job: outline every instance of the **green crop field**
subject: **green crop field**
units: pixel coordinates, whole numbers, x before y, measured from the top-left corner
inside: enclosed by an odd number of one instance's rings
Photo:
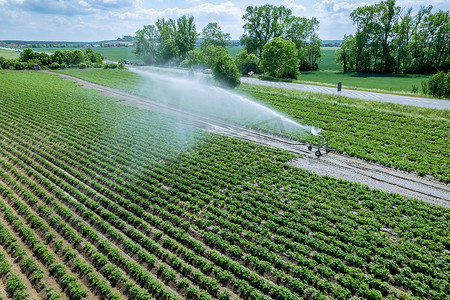
[[[0,57],[9,58],[19,58],[20,54],[19,52],[11,50],[4,49],[0,49]]]
[[[304,125],[312,125],[324,129],[323,134],[333,140],[333,146],[339,152],[345,152],[351,155],[408,171],[413,171],[422,175],[429,174],[444,181],[450,182],[450,149],[446,146],[450,127],[450,113],[446,110],[431,109],[371,101],[344,99],[339,103],[335,96],[323,95],[313,95],[303,92],[243,84],[238,90],[249,94],[255,99],[286,114]],[[152,98],[151,88],[144,91],[134,87],[143,85],[144,80],[139,76],[131,72],[115,70],[65,70],[64,73],[76,76],[97,83],[110,86]],[[187,103],[188,108],[196,108]]]
[[[21,299],[35,295],[48,299],[119,299],[123,298],[142,299],[308,299],[361,297],[368,299],[398,298],[405,299],[414,297],[444,299],[450,294],[450,210],[327,176],[321,177],[286,164],[293,156],[287,152],[205,132],[177,124],[171,116],[119,104],[119,99],[103,96],[95,91],[78,87],[75,83],[46,73],[22,71],[0,71],[0,225],[0,276],[10,283],[4,289],[10,298]],[[371,116],[362,114],[359,122],[366,122]],[[124,71],[115,75],[116,80],[129,73]],[[113,76],[111,70],[105,70],[106,77]],[[332,104],[328,107],[338,110],[341,106]],[[422,119],[411,116],[412,123]],[[319,110],[311,104],[311,112]],[[388,121],[394,124],[402,119]]]
[[[322,47],[322,54],[321,61],[319,64],[319,70],[328,70],[339,71],[341,70],[341,66],[336,63],[336,56],[335,52],[340,48],[336,47]]]

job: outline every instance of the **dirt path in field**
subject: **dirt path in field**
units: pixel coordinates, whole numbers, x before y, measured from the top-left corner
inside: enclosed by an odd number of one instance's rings
[[[410,197],[414,197],[433,204],[450,208],[450,185],[429,177],[420,177],[414,174],[400,171],[361,160],[350,156],[334,153],[330,153],[317,158],[314,154],[315,149],[309,151],[306,144],[293,141],[287,138],[276,136],[240,125],[191,112],[186,112],[179,108],[165,104],[146,98],[127,93],[123,91],[93,83],[72,76],[46,71],[76,82],[84,87],[99,90],[105,95],[120,98],[124,100],[121,104],[166,113],[177,116],[176,121],[188,125],[208,131],[287,150],[295,154],[300,154],[304,157],[297,158],[290,162],[291,165],[309,170],[321,175],[327,175],[365,184],[372,188],[398,193]]]

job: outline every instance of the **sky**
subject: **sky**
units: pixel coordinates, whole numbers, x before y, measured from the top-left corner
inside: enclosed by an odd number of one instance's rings
[[[0,0],[0,40],[68,41],[75,42],[91,42],[107,40],[111,40],[128,35],[134,36],[136,31],[140,29],[145,25],[155,24],[158,19],[167,18],[176,19],[183,15],[189,15],[194,17],[196,28],[199,33],[209,22],[216,22],[226,34],[230,32],[232,39],[239,39],[244,32],[242,28],[244,24],[242,17],[247,6],[261,6],[265,4],[276,6],[284,6],[290,8],[295,16],[300,16],[309,18],[314,17],[318,19],[320,23],[317,33],[322,40],[341,40],[345,34],[355,33],[355,29],[349,16],[352,10],[360,6],[376,4],[382,2],[371,0],[280,0],[266,1],[256,0],[252,1],[246,0],[157,0],[152,1],[144,0]],[[450,10],[450,0],[429,0],[425,2],[414,0],[397,0],[397,5],[403,8],[412,7],[414,12],[418,11],[421,5],[433,5],[434,11],[441,10],[446,11]]]

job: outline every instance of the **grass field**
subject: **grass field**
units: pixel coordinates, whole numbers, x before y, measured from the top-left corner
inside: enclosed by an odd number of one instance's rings
[[[0,57],[9,58],[19,58],[20,54],[19,52],[5,49],[0,49]]]
[[[301,75],[297,78],[299,83],[320,84],[337,86],[337,82],[342,82],[343,88],[367,90],[377,90],[385,92],[404,93],[411,95],[413,86],[419,88],[419,96],[424,96],[421,92],[421,82],[429,78],[429,74],[384,74],[362,73],[349,72],[343,74],[341,66],[336,63],[336,51],[340,48],[336,47],[322,47],[322,57],[319,66],[319,71],[314,71],[310,72],[306,71],[301,72]]]
[[[450,293],[450,210],[330,177],[321,177],[285,164],[293,156],[284,151],[203,132],[177,124],[171,116],[121,105],[118,101],[55,76],[39,72],[0,71],[0,196],[0,276],[5,283],[4,290],[9,298],[94,299],[270,299],[346,299],[358,297],[369,299],[422,298],[445,299]],[[114,77],[124,77],[130,72],[124,71]],[[104,70],[108,77],[113,76],[111,70]]]
[[[415,86],[420,90],[422,81],[428,79],[429,75],[417,74],[412,75],[406,74],[391,75],[389,74],[359,73],[344,73],[337,71],[316,71],[312,72],[302,72],[300,76],[298,76],[298,82],[305,83],[318,83],[336,86],[338,82],[342,82],[344,88],[385,91],[392,92],[401,92],[412,93],[412,87]]]
[[[340,71],[341,69],[340,64],[339,66],[336,62],[336,56],[335,52],[340,48],[337,47],[322,47],[322,54],[321,61],[319,64],[319,70],[327,70]]]
[[[238,53],[243,50],[244,47],[242,46],[229,46],[231,47],[227,47],[227,48],[229,51],[232,57],[235,58]]]

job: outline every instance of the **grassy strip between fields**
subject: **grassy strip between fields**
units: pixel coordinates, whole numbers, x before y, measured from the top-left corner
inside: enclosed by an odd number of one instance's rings
[[[339,100],[333,95],[314,94],[277,88],[265,87],[242,84],[237,91],[246,94],[263,103],[284,113],[304,125],[315,126],[323,129],[323,135],[329,138],[333,147],[339,152],[410,172],[416,172],[421,175],[430,175],[446,182],[450,182],[450,151],[447,144],[450,127],[450,118],[449,111],[401,105],[397,104],[345,98]],[[147,92],[137,89],[142,83],[142,79],[137,75],[127,71],[107,70],[66,70],[62,72],[94,82],[110,86],[141,95],[148,96]]]

